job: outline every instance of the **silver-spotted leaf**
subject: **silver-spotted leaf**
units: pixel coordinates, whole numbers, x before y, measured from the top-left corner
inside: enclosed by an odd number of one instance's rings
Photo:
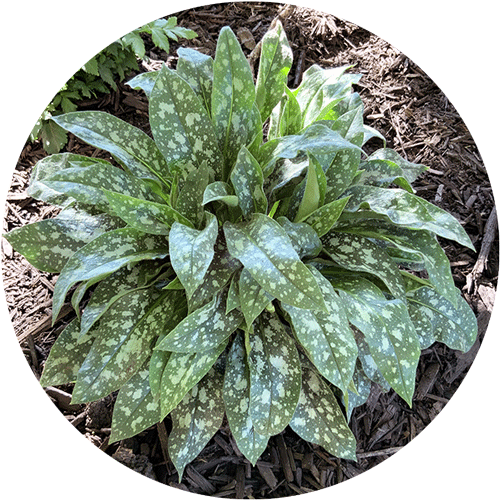
[[[356,460],[356,440],[348,426],[342,411],[333,393],[324,380],[312,370],[304,369],[302,376],[302,382],[300,395],[297,407],[290,423],[291,428],[301,437],[308,441],[319,445],[334,456],[350,460]]]
[[[235,194],[234,196],[231,186],[225,182],[221,181],[215,181],[207,186],[204,192],[202,206],[215,201],[220,201],[231,207],[236,207],[238,204],[238,198]]]
[[[322,248],[321,242],[316,232],[310,225],[303,222],[295,223],[290,221],[285,217],[278,217],[277,222],[283,227],[290,239],[295,250],[298,254],[300,258],[308,257],[312,258],[317,256],[320,252]]]
[[[122,228],[102,234],[77,251],[69,258],[60,274],[54,290],[53,305],[53,316],[54,322],[62,306],[67,293],[73,285],[81,281],[104,278],[113,272],[128,264],[144,260],[152,260],[165,257],[168,253],[168,242],[164,236],[146,235],[142,232],[132,228]]]
[[[254,428],[261,435],[273,435],[283,431],[290,421],[294,413],[299,398],[301,382],[301,373],[300,362],[294,341],[285,330],[284,326],[275,314],[264,312],[254,324],[255,330],[249,337],[250,352],[247,353],[250,372],[250,414]]]
[[[335,200],[320,207],[305,218],[304,222],[311,226],[316,232],[319,237],[323,236],[330,231],[341,215],[350,197],[346,197],[336,200]]]
[[[203,281],[205,275],[214,256],[214,247],[218,233],[218,225],[216,217],[208,212],[208,222],[206,227],[202,230],[198,230],[177,222],[172,225],[169,236],[170,257],[172,266],[186,291],[188,298],[190,298]]]
[[[321,289],[328,309],[327,313],[315,311],[306,311],[282,304],[283,309],[289,314],[293,329],[298,341],[320,373],[333,384],[346,393],[354,372],[357,355],[357,347],[342,302],[329,282],[320,272],[310,267]]]
[[[261,287],[273,296],[286,303],[304,309],[316,309],[325,310],[325,304],[320,290],[312,274],[301,261],[284,229],[274,220],[263,214],[254,214],[250,222],[241,224],[225,223],[224,228],[228,249],[232,256],[240,260],[244,266]]]
[[[250,395],[250,381],[243,334],[239,333],[235,338],[228,355],[224,379],[223,396],[227,418],[233,436],[239,449],[248,460],[254,465],[267,446],[269,436],[260,434],[255,430],[250,413],[249,401]]]
[[[387,148],[382,148],[370,155],[369,160],[387,160],[395,164],[402,169],[404,176],[410,184],[414,182],[421,173],[425,172],[429,168],[423,165],[410,162],[402,157],[394,150]]]
[[[240,308],[244,316],[246,322],[247,328],[250,328],[253,322],[272,301],[274,297],[264,290],[252,276],[247,269],[243,269],[241,272],[238,285]]]
[[[186,465],[196,457],[222,425],[224,414],[224,402],[222,397],[223,375],[216,369],[212,369],[201,381],[188,392],[179,404],[172,412],[172,429],[168,441],[168,449],[169,455],[181,479]]]

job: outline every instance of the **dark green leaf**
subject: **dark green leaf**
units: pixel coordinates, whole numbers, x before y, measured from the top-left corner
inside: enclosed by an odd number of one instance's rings
[[[250,328],[253,322],[261,313],[273,300],[273,296],[264,290],[255,280],[247,269],[243,269],[240,275],[240,278],[238,284],[240,308],[244,316],[248,328]]]
[[[330,231],[342,213],[350,197],[346,197],[331,202],[319,208],[313,212],[304,219],[304,222],[311,226],[316,232],[319,237],[323,236]]]
[[[284,229],[290,239],[295,250],[301,259],[305,257],[315,258],[319,254],[322,248],[321,242],[315,231],[310,225],[303,222],[295,223],[291,222],[285,217],[280,217],[276,220]]]
[[[212,183],[207,186],[204,192],[203,198],[202,205],[205,205],[211,202],[216,201],[220,201],[231,207],[236,207],[238,204],[238,197],[233,194],[232,189],[230,185],[222,181],[217,181]]]

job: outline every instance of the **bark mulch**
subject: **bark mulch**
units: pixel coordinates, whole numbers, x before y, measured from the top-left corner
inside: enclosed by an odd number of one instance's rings
[[[183,490],[218,497],[241,498],[282,497],[313,491],[342,482],[373,467],[398,451],[426,427],[445,406],[460,384],[474,359],[486,330],[493,306],[498,273],[498,240],[496,212],[490,182],[475,143],[463,121],[446,97],[419,67],[387,43],[355,25],[310,9],[258,2],[206,6],[178,14],[179,23],[196,31],[199,36],[186,44],[213,56],[220,29],[227,24],[236,32],[249,56],[276,16],[280,15],[295,56],[289,79],[291,87],[298,84],[304,71],[314,63],[327,67],[351,64],[364,76],[356,88],[365,103],[365,121],[386,136],[388,145],[410,161],[422,163],[431,168],[413,185],[419,195],[452,213],[462,223],[476,247],[476,253],[447,241],[441,241],[450,260],[455,282],[477,315],[480,337],[470,352],[463,354],[438,343],[423,351],[418,370],[415,397],[411,410],[394,392],[383,393],[374,385],[368,402],[354,411],[350,424],[358,442],[358,463],[337,459],[319,447],[303,441],[290,428],[272,439],[255,468],[242,456],[225,424],[203,451],[187,468],[181,484],[169,459],[166,447],[169,429],[168,420],[126,441],[108,446],[114,394],[96,403],[75,406],[70,404],[71,386],[46,389],[47,394],[75,427],[104,452],[146,476]],[[51,299],[56,277],[33,268],[2,239],[4,285],[11,319],[22,349],[35,376],[39,378],[52,344],[74,314],[67,303],[58,321],[51,329]],[[8,196],[3,231],[56,215],[56,210],[27,196],[25,190],[33,165],[46,155],[39,143],[27,143],[19,159]],[[117,91],[80,104],[80,109],[98,109],[112,113],[148,131],[146,97],[122,84]],[[146,70],[155,68],[163,61],[174,67],[176,61],[174,44],[169,55],[150,47]],[[106,158],[108,154],[95,150],[72,136],[65,151]],[[377,150],[382,145],[376,140],[369,147]]]

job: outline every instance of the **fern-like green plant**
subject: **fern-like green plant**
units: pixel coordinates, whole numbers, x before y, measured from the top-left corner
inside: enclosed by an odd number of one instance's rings
[[[122,169],[102,160],[66,153],[46,157],[36,165],[28,191],[32,197],[63,207],[58,217],[28,225],[5,235],[15,249],[41,270],[60,274],[52,297],[55,320],[69,292],[77,316],[58,337],[47,360],[41,381],[44,386],[75,382],[72,403],[93,402],[117,390],[110,443],[132,436],[170,416],[169,454],[180,476],[220,427],[225,413],[239,449],[254,465],[271,437],[290,426],[297,434],[340,458],[356,460],[356,441],[347,424],[354,408],[366,401],[372,381],[393,390],[411,406],[420,351],[437,341],[467,352],[477,336],[476,318],[454,285],[449,263],[435,236],[474,248],[461,225],[451,215],[414,194],[411,184],[425,169],[385,147],[367,157],[362,146],[379,133],[363,124],[363,103],[351,87],[361,77],[347,72],[348,67],[328,69],[310,66],[297,90],[286,87],[293,56],[280,24],[264,36],[256,84],[236,37],[228,26],[221,30],[214,59],[191,49],[180,49],[177,67],[139,75],[129,83],[149,95],[151,136],[104,112],[75,112],[53,118],[58,125],[92,145],[109,152]],[[80,304],[91,286],[94,291],[82,312]]]
[[[77,101],[108,93],[112,90],[117,91],[117,81],[122,82],[131,71],[139,71],[137,59],[146,60],[145,47],[141,34],[149,34],[154,45],[168,53],[170,49],[169,39],[176,41],[180,38],[192,39],[198,35],[192,30],[177,25],[177,18],[174,16],[167,19],[158,19],[127,34],[105,48],[93,57],[63,86],[46,108],[34,126],[30,134],[30,141],[40,139],[46,152],[50,154],[58,153],[66,144],[68,139],[67,132],[49,118],[65,113],[72,112],[78,109]]]

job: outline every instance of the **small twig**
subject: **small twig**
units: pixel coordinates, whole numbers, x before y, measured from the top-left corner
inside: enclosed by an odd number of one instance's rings
[[[398,446],[400,447],[393,447],[382,450],[378,450],[370,452],[358,453],[356,458],[361,459],[375,457],[383,456],[388,455],[392,455],[404,447],[402,446]]]

